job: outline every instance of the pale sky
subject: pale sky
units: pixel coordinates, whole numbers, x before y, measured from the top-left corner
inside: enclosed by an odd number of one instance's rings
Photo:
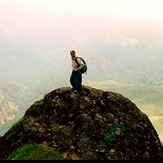
[[[90,39],[99,35],[106,35],[114,34],[121,38],[126,37],[125,34],[126,33],[138,34],[139,32],[159,35],[163,28],[163,0],[0,0],[0,34],[17,39],[30,43],[34,43],[41,46],[55,43],[59,45],[62,44],[66,45],[75,43],[80,42],[89,41]]]

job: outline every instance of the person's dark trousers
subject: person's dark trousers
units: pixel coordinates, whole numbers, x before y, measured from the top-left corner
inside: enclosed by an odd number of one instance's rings
[[[72,71],[72,73],[70,77],[70,82],[74,90],[75,88],[79,94],[83,94],[82,83],[82,74],[77,72],[78,71]]]

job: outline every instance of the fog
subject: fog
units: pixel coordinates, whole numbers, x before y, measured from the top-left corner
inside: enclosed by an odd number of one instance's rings
[[[0,81],[1,107],[0,111],[4,109],[8,118],[13,113],[13,106],[18,104],[20,115],[24,114],[24,112],[34,101],[38,100],[53,89],[64,86],[70,86],[69,78],[72,69],[69,51],[73,49],[76,51],[78,56],[84,57],[88,65],[88,71],[87,75],[83,74],[83,84],[95,87],[99,85],[100,89],[106,88],[111,90],[110,85],[115,85],[115,90],[132,99],[138,102],[148,110],[158,107],[159,112],[162,105],[162,95],[158,86],[159,91],[154,88],[148,91],[136,87],[133,89],[128,85],[124,90],[119,87],[117,83],[127,84],[137,85],[141,84],[149,86],[154,85],[162,86],[163,76],[163,50],[162,46],[163,38],[163,0],[0,0],[0,73],[1,79]],[[155,100],[158,96],[160,99]]]
[[[137,44],[139,41],[136,35],[142,35],[146,36],[149,35],[158,36],[162,34],[163,30],[163,12],[162,8],[163,4],[163,0],[91,0],[22,0],[0,0],[0,33],[1,37],[0,40],[7,39],[16,43],[20,43],[26,47],[31,48],[43,49],[68,47],[71,49],[78,45],[91,40],[97,37],[102,36],[109,41],[114,38],[122,44]]]

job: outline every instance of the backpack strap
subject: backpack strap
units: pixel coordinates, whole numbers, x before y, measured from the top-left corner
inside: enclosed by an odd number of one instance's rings
[[[76,57],[75,60],[78,65],[79,68],[80,65],[77,60],[77,58],[78,58],[80,57]]]
[[[79,68],[80,66],[80,65],[77,60],[77,58],[81,59],[79,58],[81,57],[77,57],[76,56],[75,61],[78,65]],[[87,75],[87,72],[84,73]]]

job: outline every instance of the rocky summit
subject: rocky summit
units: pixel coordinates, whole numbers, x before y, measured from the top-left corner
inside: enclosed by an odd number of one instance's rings
[[[59,155],[53,155],[49,158],[44,157],[44,159],[59,160],[163,160],[163,147],[156,131],[149,119],[147,115],[142,112],[131,100],[118,93],[109,91],[105,91],[87,86],[83,86],[84,92],[84,96],[77,96],[76,92],[69,87],[63,87],[56,89],[45,95],[42,99],[35,102],[26,111],[23,117],[6,132],[0,139],[0,156],[1,160],[6,160],[13,152],[17,151],[21,152],[21,148],[26,145],[32,143],[44,146],[44,150],[49,149],[53,152],[57,152]],[[34,155],[32,159],[41,159],[41,152]],[[12,159],[19,159],[16,156]],[[21,159],[27,159],[25,157]]]

